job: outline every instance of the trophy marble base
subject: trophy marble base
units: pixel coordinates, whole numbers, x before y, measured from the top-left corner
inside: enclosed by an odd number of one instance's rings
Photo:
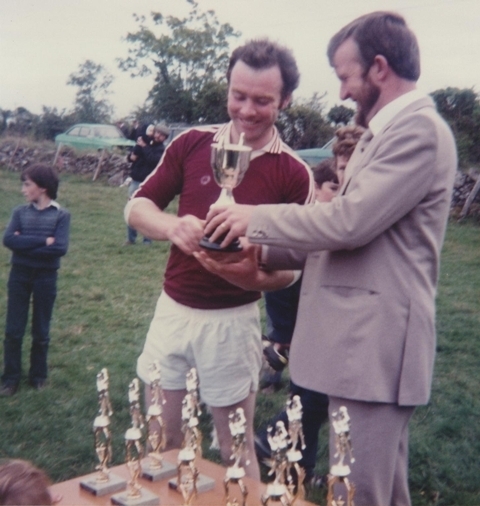
[[[212,490],[215,486],[215,481],[214,479],[202,474],[199,474],[197,479],[196,484],[197,493],[201,493],[206,492]],[[169,487],[174,490],[178,491],[178,485],[177,478],[169,480]]]
[[[145,459],[142,463],[142,477],[150,481],[155,482],[163,479],[170,478],[177,475],[177,466],[169,462],[163,461],[162,463],[162,467],[158,469],[154,469],[150,468],[150,459]]]
[[[111,497],[111,503],[115,505],[126,506],[156,506],[160,504],[160,500],[158,496],[147,490],[143,488],[141,491],[141,497],[137,498],[132,498],[128,497],[127,492],[120,493],[115,495]]]
[[[244,469],[241,467],[232,466],[227,468],[226,475],[226,479],[229,480],[237,481],[245,477],[246,474]]]
[[[338,464],[331,466],[330,473],[332,476],[341,477],[345,477],[349,475],[351,471],[349,466],[347,465],[342,465]]]
[[[114,474],[109,474],[109,480],[105,482],[98,482],[97,479],[98,473],[94,473],[84,478],[80,483],[81,488],[96,496],[102,496],[111,494],[119,491],[125,489],[127,484],[126,480]]]

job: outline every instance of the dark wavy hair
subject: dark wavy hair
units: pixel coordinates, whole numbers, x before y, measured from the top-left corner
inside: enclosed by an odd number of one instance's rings
[[[35,164],[25,169],[21,175],[21,181],[24,181],[28,178],[40,187],[46,190],[46,194],[52,199],[56,199],[58,190],[59,182],[58,174],[54,168],[48,165],[42,164]]]
[[[333,67],[333,59],[336,52],[342,43],[351,38],[355,41],[358,47],[365,75],[372,65],[376,56],[381,55],[385,57],[389,65],[399,77],[412,81],[417,81],[420,75],[420,57],[418,43],[415,35],[408,27],[404,18],[398,14],[392,12],[378,11],[359,17],[344,27],[331,38],[327,52],[330,63]]]
[[[291,50],[267,39],[257,39],[247,42],[246,44],[235,49],[231,55],[227,72],[227,81],[230,82],[231,72],[236,63],[240,60],[249,66],[255,69],[267,69],[278,65],[281,73],[283,83],[281,97],[282,101],[291,94],[298,87],[300,76],[296,62]]]

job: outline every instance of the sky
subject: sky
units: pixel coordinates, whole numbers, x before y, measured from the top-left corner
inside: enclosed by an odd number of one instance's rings
[[[88,59],[102,65],[115,77],[109,97],[117,119],[125,117],[143,104],[153,84],[153,77],[133,78],[118,68],[117,59],[127,57],[129,44],[123,38],[138,28],[132,14],[149,16],[151,11],[182,17],[189,12],[189,4],[183,0],[0,0],[0,109],[7,110],[21,106],[39,115],[43,106],[69,111],[73,108],[77,88],[66,84],[70,74],[78,71],[80,65]],[[340,102],[338,81],[328,63],[326,49],[330,37],[343,26],[360,15],[377,10],[391,10],[402,14],[418,38],[421,54],[422,74],[418,84],[419,89],[427,93],[446,87],[471,88],[480,94],[480,0],[197,0],[202,11],[213,9],[220,23],[230,23],[242,36],[232,41],[233,48],[250,39],[266,36],[292,49],[301,72],[301,82],[293,97],[308,99],[313,93],[326,94],[324,99],[327,109]],[[346,101],[345,106],[354,106]]]

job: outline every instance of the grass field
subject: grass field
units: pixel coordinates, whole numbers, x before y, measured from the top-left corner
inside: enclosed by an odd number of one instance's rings
[[[0,399],[0,457],[25,458],[45,469],[55,482],[92,471],[96,461],[93,447],[92,424],[97,411],[95,375],[104,366],[110,372],[110,393],[115,413],[112,418],[115,463],[121,463],[124,456],[123,436],[129,425],[127,390],[129,382],[135,377],[135,363],[142,346],[160,289],[168,248],[166,244],[156,243],[149,247],[140,245],[124,248],[125,228],[122,214],[126,199],[126,189],[109,187],[100,181],[94,183],[78,176],[63,175],[58,201],[72,212],[70,251],[62,261],[51,335],[49,387],[41,392],[32,391],[23,379],[20,390],[13,398]],[[480,499],[480,284],[480,224],[468,221],[462,225],[450,223],[444,251],[438,302],[438,352],[431,403],[417,410],[412,421],[410,450],[412,499],[415,505],[480,505]],[[23,203],[18,173],[0,170],[0,227],[2,234],[14,206]],[[259,395],[256,424],[261,426],[285,402],[287,387],[273,396]],[[0,248],[0,319],[3,331],[6,302],[6,283],[9,270],[9,250]],[[327,472],[326,430],[322,428],[318,461],[318,472]],[[216,460],[219,454],[208,450],[209,418],[205,415],[202,421],[207,457]],[[30,339],[27,333],[23,356],[24,371],[28,370],[28,352]],[[317,493],[310,500],[325,504],[324,493]]]

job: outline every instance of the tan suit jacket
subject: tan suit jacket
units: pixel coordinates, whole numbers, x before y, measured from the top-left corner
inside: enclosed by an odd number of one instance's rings
[[[449,209],[454,177],[457,165],[454,139],[449,129],[437,113],[432,100],[426,97],[412,103],[395,116],[364,148],[358,145],[349,166],[350,178],[331,203],[308,206],[287,205],[257,206],[246,234],[252,242],[269,245],[267,264],[271,268],[304,267],[302,290],[290,357],[291,378],[301,386],[334,396],[357,400],[414,405],[426,403],[430,394],[436,343],[435,330],[435,298],[440,256]]]

